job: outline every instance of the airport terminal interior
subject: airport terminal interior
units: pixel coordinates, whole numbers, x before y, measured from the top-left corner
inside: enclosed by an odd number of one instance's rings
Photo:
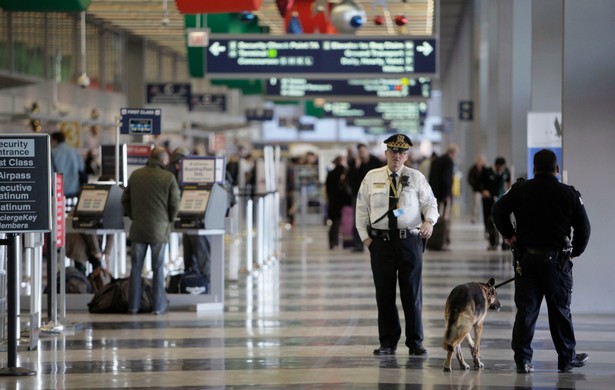
[[[445,353],[441,346],[444,329],[444,301],[454,285],[474,281],[485,282],[492,277],[499,283],[513,276],[510,251],[486,251],[481,225],[462,220],[453,220],[450,252],[425,252],[423,278],[423,319],[427,357],[409,356],[401,338],[396,356],[372,356],[372,350],[378,346],[376,307],[368,254],[340,248],[330,250],[326,244],[326,231],[320,227],[290,230],[283,235],[282,253],[279,260],[235,281],[226,281],[224,312],[198,312],[173,309],[165,315],[91,314],[83,311],[69,312],[68,318],[78,330],[54,336],[41,336],[38,350],[18,353],[18,367],[36,371],[36,376],[0,378],[0,387],[16,389],[150,388],[155,389],[388,389],[612,389],[615,372],[615,342],[612,335],[615,330],[615,315],[573,315],[578,351],[591,355],[588,364],[569,373],[557,373],[557,358],[549,333],[545,310],[541,313],[533,345],[535,373],[517,375],[510,347],[511,330],[514,319],[513,286],[509,284],[497,289],[502,308],[499,312],[488,312],[480,348],[484,369],[462,370],[454,359],[451,373],[442,372]],[[464,357],[471,364],[470,349],[463,344]]]
[[[615,381],[615,272],[612,260],[614,150],[612,92],[615,88],[615,2],[609,0],[229,0],[0,0],[0,389],[384,389],[613,389]],[[412,140],[407,164],[429,178],[429,163],[455,146],[451,207],[444,218],[450,223],[450,243],[423,251],[422,317],[427,355],[409,354],[403,332],[395,354],[378,357],[378,314],[369,251],[352,245],[353,203],[345,205],[338,245],[331,245],[326,179],[338,162],[342,166],[358,162],[360,145],[384,163],[387,137],[400,133]],[[510,182],[532,176],[532,156],[543,147],[557,154],[560,181],[573,185],[581,194],[593,230],[586,251],[574,261],[574,285],[571,308],[578,352],[589,354],[587,365],[560,373],[544,302],[532,344],[534,373],[518,373],[510,343],[515,319],[513,254],[505,245],[490,243],[475,192],[469,184],[470,167],[482,157],[488,167],[503,158]],[[90,305],[112,278],[128,279],[134,246],[127,236],[131,223],[120,202],[129,177],[147,163],[152,150],[166,149],[182,195],[163,260],[169,308],[160,312],[127,313],[126,289],[115,294],[111,312],[93,313]],[[450,373],[444,370],[445,300],[456,285],[495,279],[501,310],[487,312],[480,345],[483,368],[461,368],[454,356]],[[67,175],[55,175],[54,134],[60,134],[85,162],[76,193],[67,194]],[[197,286],[184,286],[186,236],[208,238],[207,281]],[[102,268],[108,271],[91,283],[68,286],[69,273],[76,271],[80,278]],[[101,250],[94,260],[88,250],[92,237]],[[153,278],[149,253],[142,277]],[[464,341],[461,352],[472,366],[471,350]],[[396,302],[403,329],[405,320],[398,291]]]

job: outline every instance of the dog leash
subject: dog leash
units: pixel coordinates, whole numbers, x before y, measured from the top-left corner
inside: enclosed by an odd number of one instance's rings
[[[494,288],[495,289],[496,289],[509,283],[513,281],[514,281],[515,277],[513,277],[501,283],[495,285]]]

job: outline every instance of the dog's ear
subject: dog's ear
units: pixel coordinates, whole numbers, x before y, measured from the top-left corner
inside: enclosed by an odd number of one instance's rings
[[[488,282],[486,283],[490,286],[493,287],[495,284],[495,280],[494,278],[490,278]]]

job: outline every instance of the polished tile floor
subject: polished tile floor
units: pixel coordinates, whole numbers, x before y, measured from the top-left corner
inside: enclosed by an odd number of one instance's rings
[[[444,373],[442,368],[445,352],[441,347],[444,300],[453,286],[470,281],[484,281],[491,277],[501,282],[513,275],[508,252],[487,252],[480,226],[456,222],[453,226],[451,251],[426,253],[424,261],[424,324],[428,357],[408,357],[402,341],[396,357],[373,357],[370,351],[378,345],[375,299],[367,253],[355,253],[339,248],[328,250],[325,227],[312,227],[285,232],[282,255],[278,261],[251,275],[245,275],[237,282],[227,282],[224,313],[171,312],[164,315],[92,315],[86,312],[70,312],[69,320],[81,326],[78,331],[52,336],[42,336],[37,350],[18,352],[18,366],[36,371],[36,375],[28,377],[0,377],[0,389],[80,389],[93,388],[208,389],[439,389],[556,389],[615,389],[615,316],[574,316],[579,352],[590,353],[590,364],[566,374],[557,374],[556,358],[543,309],[534,341],[536,373],[527,375],[516,374],[509,345],[513,319],[512,284],[501,287],[498,292],[504,309],[488,314],[482,341],[483,370],[460,370],[454,360],[452,373]],[[7,353],[1,353],[0,365],[6,366]],[[469,358],[469,350],[464,346],[464,355]]]

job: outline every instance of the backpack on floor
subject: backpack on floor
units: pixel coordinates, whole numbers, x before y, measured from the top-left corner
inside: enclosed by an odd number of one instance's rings
[[[95,293],[93,298],[88,304],[89,311],[92,313],[128,313],[129,278],[123,279],[117,279],[104,286]],[[142,280],[142,294],[139,312],[151,312],[153,308],[153,294],[151,280],[144,278]]]
[[[84,274],[76,268],[72,266],[68,266],[65,270],[65,292],[69,294],[82,294],[93,293],[93,289],[91,284]],[[60,293],[60,274],[58,270],[57,277],[57,292]],[[50,287],[51,286],[47,285],[43,292],[47,294],[49,293]]]

